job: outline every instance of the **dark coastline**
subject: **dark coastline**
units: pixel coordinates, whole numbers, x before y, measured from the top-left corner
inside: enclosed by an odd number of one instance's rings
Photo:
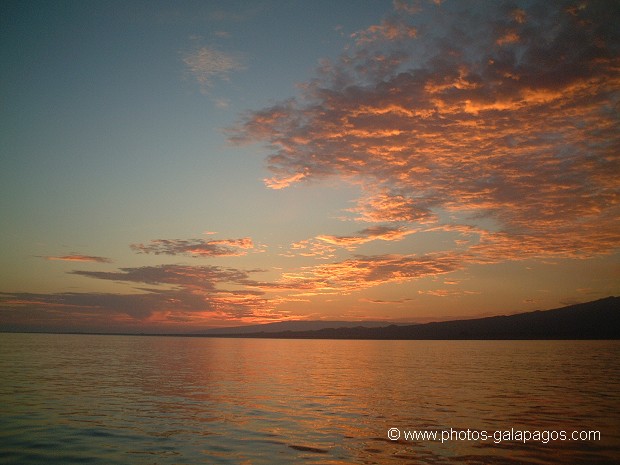
[[[300,331],[265,331],[234,333],[221,332],[213,334],[199,333],[147,333],[123,332],[54,331],[0,330],[0,333],[16,332],[29,333],[103,335],[232,338],[310,339],[410,340],[615,340],[620,339],[620,297],[609,297],[598,300],[550,310],[538,311],[502,316],[407,325],[390,325],[378,327],[339,327]]]
[[[620,297],[609,297],[596,301],[550,310],[484,318],[399,326],[393,325],[376,328],[355,327],[351,328],[329,328],[311,331],[288,331],[273,333],[260,333],[219,335],[215,337],[287,338],[294,339],[358,339],[381,340],[579,340],[620,339]]]

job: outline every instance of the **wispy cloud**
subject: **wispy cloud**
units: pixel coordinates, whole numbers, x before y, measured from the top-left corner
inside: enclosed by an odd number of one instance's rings
[[[56,256],[43,256],[43,258],[47,260],[58,261],[81,262],[111,263],[112,261],[111,259],[104,257],[87,255],[79,254],[68,254],[70,255]]]
[[[312,238],[299,241],[291,244],[290,251],[282,255],[291,257],[298,255],[306,257],[314,257],[324,259],[330,259],[335,257],[336,248],[333,246]]]
[[[404,304],[414,300],[410,298],[406,298],[395,300],[373,299],[366,298],[362,298],[358,300],[361,302],[365,302],[374,304],[385,305]]]
[[[455,289],[450,289],[442,288],[444,289],[423,290],[419,290],[418,294],[431,296],[438,297],[460,297],[464,295],[479,294],[479,291],[474,291]]]
[[[207,241],[201,239],[161,239],[153,240],[146,244],[130,244],[131,249],[138,253],[161,255],[187,255],[195,257],[236,256],[245,255],[247,251],[254,248],[254,244],[250,238],[213,240]]]
[[[414,39],[417,35],[417,29],[395,17],[383,20],[379,25],[374,25],[362,31],[354,33],[352,36],[355,40],[357,45],[362,45],[382,40],[391,41],[406,39]]]
[[[344,294],[388,283],[400,283],[418,279],[452,272],[461,269],[464,265],[462,258],[455,254],[447,254],[439,253],[418,256],[413,254],[407,255],[398,254],[367,256],[360,255],[344,261],[309,267],[296,273],[289,272],[283,273],[281,283],[303,295],[335,294],[334,293]]]
[[[402,226],[389,226],[382,225],[378,226],[372,226],[359,231],[351,235],[342,236],[325,234],[293,243],[287,256],[293,256],[297,255],[309,257],[315,257],[325,259],[335,258],[336,248],[340,247],[351,251],[363,244],[378,240],[387,241],[399,241],[407,236],[416,232],[416,230],[407,228]]]
[[[416,231],[402,227],[382,226],[372,226],[359,231],[355,235],[347,236],[320,235],[315,239],[334,245],[350,248],[369,242],[377,240],[390,241],[399,241],[408,235],[412,234]]]
[[[241,55],[228,52],[221,51],[212,46],[203,46],[191,51],[183,53],[182,58],[187,68],[198,82],[203,92],[208,92],[209,88],[213,85],[213,81],[218,79],[223,80],[227,80],[231,72],[244,69],[245,67],[242,63]]]
[[[121,268],[117,271],[92,271],[78,270],[70,272],[72,274],[107,280],[152,284],[167,284],[204,289],[214,289],[217,283],[228,282],[240,284],[248,282],[250,272],[229,268],[212,266],[158,265],[160,266],[152,266]]]

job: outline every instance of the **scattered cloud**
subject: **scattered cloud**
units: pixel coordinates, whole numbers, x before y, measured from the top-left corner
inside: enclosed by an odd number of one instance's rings
[[[366,222],[376,223],[377,222],[409,222],[426,223],[433,222],[436,218],[429,208],[423,206],[419,200],[395,192],[391,192],[387,190],[383,190],[379,192],[370,192],[364,197],[357,200],[357,206],[347,211],[357,214],[356,220]]]
[[[409,14],[414,14],[420,11],[420,7],[413,2],[408,2],[404,0],[393,0],[394,8],[397,12],[403,12]]]
[[[148,325],[153,328],[190,326],[213,321],[232,320],[250,322],[262,322],[291,316],[290,310],[280,309],[281,304],[306,301],[311,296],[335,294],[343,295],[387,283],[399,283],[450,272],[462,268],[460,257],[440,254],[418,255],[357,256],[347,260],[285,272],[274,281],[259,281],[252,278],[252,274],[264,272],[258,269],[248,270],[215,266],[164,265],[120,268],[114,271],[74,270],[69,274],[130,284],[133,293],[119,294],[93,292],[77,293],[70,292],[46,294],[24,293],[0,293],[0,319],[6,327],[21,321],[22,328],[44,323],[50,327],[64,324],[68,321],[79,321],[80,329],[109,328],[116,324],[126,327]],[[377,235],[390,233],[377,230],[372,233]]]
[[[501,1],[478,4],[459,2],[410,2],[394,0],[394,11],[381,21],[350,36],[351,45],[338,59],[322,61],[315,77],[300,86],[300,95],[245,115],[228,134],[234,143],[263,143],[271,151],[267,161],[271,174],[264,184],[272,190],[334,177],[357,187],[361,195],[345,213],[364,227],[349,235],[321,234],[292,244],[286,256],[317,258],[313,265],[281,270],[280,276],[268,282],[252,278],[263,271],[211,266],[166,265],[118,268],[114,271],[73,270],[73,275],[126,283],[134,293],[0,293],[0,320],[4,326],[16,321],[61,324],[78,320],[87,325],[175,324],[192,325],[218,320],[263,321],[289,315],[280,305],[307,301],[316,296],[345,295],[389,283],[398,284],[442,275],[440,288],[416,290],[421,295],[449,297],[472,293],[457,286],[461,282],[448,275],[469,267],[518,260],[582,259],[613,253],[620,244],[620,118],[620,53],[619,12],[602,2],[541,2]],[[129,246],[139,254],[192,257],[234,257],[260,250],[249,237],[234,239],[158,239]],[[183,63],[205,93],[217,82],[244,68],[242,56],[201,44],[182,54]],[[443,252],[340,256],[372,241],[399,241],[413,234],[437,233],[450,238]],[[111,263],[109,258],[73,253],[44,259],[77,262]],[[250,13],[212,12],[211,21],[242,21]],[[410,299],[367,299],[360,295],[360,302],[396,305],[407,303]],[[230,105],[227,99],[213,99],[222,109]],[[575,291],[579,298],[594,292],[586,288]],[[563,303],[581,301],[567,296]]]
[[[231,133],[232,142],[264,142],[272,151],[267,163],[273,175],[265,185],[278,190],[296,183],[337,177],[359,186],[363,194],[351,210],[359,222],[409,222],[430,228],[447,223],[454,226],[477,224],[481,219],[494,227],[477,229],[478,241],[468,241],[473,233],[463,232],[461,247],[470,246],[468,262],[488,263],[526,258],[585,258],[613,252],[620,244],[620,191],[616,177],[620,169],[617,107],[620,100],[620,39],[617,30],[618,12],[600,3],[585,3],[578,10],[561,1],[541,8],[532,3],[496,2],[477,7],[460,3],[427,4],[417,8],[398,0],[395,13],[379,24],[354,35],[355,44],[335,62],[323,62],[316,78],[303,85],[301,95],[247,115]],[[363,235],[348,237],[322,236],[323,241],[332,245],[355,244],[366,239]]]
[[[70,255],[58,256],[47,256],[41,257],[47,260],[58,261],[83,262],[109,263],[113,263],[111,259],[105,257],[85,255],[81,254],[68,254]]]
[[[203,46],[189,52],[185,52],[182,57],[183,61],[188,69],[200,85],[203,92],[207,93],[209,88],[213,85],[213,81],[217,79],[223,80],[227,80],[231,72],[244,69],[245,67],[242,63],[240,55],[222,51],[212,46]]]
[[[402,39],[414,39],[417,35],[417,29],[403,22],[396,19],[386,19],[379,24],[371,26],[365,30],[355,33],[351,36],[355,39],[357,45],[362,45],[380,40],[385,40],[392,41]]]
[[[242,270],[212,266],[161,265],[129,268],[121,268],[114,272],[75,270],[72,274],[98,279],[130,283],[135,284],[134,293],[123,294],[90,292],[41,294],[29,293],[0,293],[0,321],[6,326],[17,324],[35,326],[40,324],[66,326],[69,322],[74,321],[83,328],[104,328],[113,326],[150,325],[157,327],[180,325],[190,326],[220,320],[231,320],[257,322],[281,318],[282,314],[274,310],[278,299],[267,299],[258,282],[250,279],[250,274],[262,270]]]
[[[216,107],[223,109],[225,109],[229,107],[230,105],[230,100],[223,98],[219,98],[215,100],[215,103]]]
[[[81,330],[108,330],[117,326],[126,328],[137,327],[169,328],[183,325],[187,330],[219,320],[232,320],[254,322],[278,318],[279,314],[272,312],[271,305],[268,301],[255,293],[234,292],[202,293],[188,289],[175,289],[173,290],[151,290],[147,292],[130,294],[92,293],[68,293],[46,294],[20,293],[0,293],[0,319],[4,327],[29,328],[45,327],[49,329],[55,326],[66,329],[74,325]]]
[[[307,268],[297,273],[286,272],[282,274],[281,283],[286,285],[291,289],[298,291],[303,295],[331,294],[335,293],[344,294],[388,283],[401,283],[429,276],[433,276],[460,270],[463,266],[462,258],[454,254],[429,254],[420,256],[412,255],[391,254],[387,255],[365,256],[359,255],[345,261],[319,265]]]
[[[336,247],[317,240],[313,238],[300,241],[291,244],[290,251],[283,256],[293,257],[295,256],[314,257],[324,259],[330,259],[335,257]]]
[[[247,251],[254,248],[254,244],[250,238],[213,240],[207,241],[201,239],[159,239],[150,241],[148,244],[131,244],[130,248],[138,253],[161,255],[186,255],[196,257],[235,256],[245,255]]]
[[[124,268],[112,272],[76,270],[70,273],[74,274],[99,279],[158,285],[159,284],[167,284],[208,290],[215,289],[216,283],[229,282],[240,284],[248,282],[249,272],[230,268],[223,268],[214,266],[160,265],[158,266],[151,266]]]

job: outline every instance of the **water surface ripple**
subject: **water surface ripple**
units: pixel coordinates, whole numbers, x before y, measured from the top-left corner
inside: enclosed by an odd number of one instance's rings
[[[620,463],[620,341],[340,341],[29,334],[0,334],[0,462],[26,464],[281,464],[540,464]],[[388,440],[387,429],[436,431],[465,430],[596,430],[601,432],[601,441],[458,441]]]

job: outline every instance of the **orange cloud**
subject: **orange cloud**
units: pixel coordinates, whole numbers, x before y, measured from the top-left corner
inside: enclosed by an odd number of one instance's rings
[[[514,31],[507,31],[503,36],[498,39],[497,38],[496,44],[500,46],[507,44],[512,44],[518,42],[520,38],[518,34]]]
[[[292,244],[290,252],[283,255],[288,256],[294,256],[298,255],[308,257],[315,257],[323,259],[327,259],[334,258],[335,254],[336,248],[328,244],[313,239],[309,239],[296,242]]]
[[[380,40],[385,40],[392,41],[402,39],[414,39],[417,35],[417,29],[403,21],[403,18],[395,17],[397,18],[390,18],[382,21],[381,24],[368,27],[366,30],[355,33],[352,36],[358,45],[362,45]]]
[[[315,238],[318,240],[327,243],[348,248],[352,248],[358,245],[376,240],[393,241],[397,241],[402,239],[406,236],[415,232],[414,230],[411,230],[400,227],[380,226],[373,226],[359,231],[356,235],[350,236],[319,235]]]
[[[435,220],[435,215],[427,208],[419,204],[418,200],[401,194],[393,193],[386,190],[377,193],[370,193],[365,197],[358,200],[356,207],[348,210],[350,212],[359,214],[356,218],[358,221],[371,222],[408,222],[427,223]]]
[[[360,256],[340,262],[314,266],[297,273],[283,273],[281,283],[294,290],[299,290],[302,295],[312,295],[342,293],[348,293],[387,283],[405,282],[425,277],[448,273],[463,268],[463,262],[461,257],[451,254],[428,254],[423,256],[391,254],[375,256]]]
[[[353,36],[353,43],[337,60],[323,61],[316,77],[301,86],[300,95],[247,115],[228,133],[233,143],[263,142],[269,149],[267,188],[276,189],[332,177],[355,185],[362,194],[346,213],[369,226],[350,235],[322,234],[293,244],[287,254],[334,260],[340,254],[374,240],[398,241],[410,234],[440,232],[452,239],[444,252],[362,255],[287,271],[274,281],[257,281],[251,276],[259,271],[217,267],[169,265],[123,268],[113,272],[74,270],[75,275],[123,282],[134,287],[135,294],[71,293],[49,294],[0,294],[0,322],[10,321],[9,310],[16,308],[31,320],[70,321],[77,316],[89,321],[143,322],[181,324],[206,321],[210,318],[262,321],[287,315],[283,303],[310,301],[313,296],[347,294],[390,283],[403,283],[453,273],[471,266],[515,260],[562,258],[582,259],[615,252],[620,244],[619,128],[617,111],[620,83],[620,46],[617,35],[618,11],[585,2],[571,9],[554,2],[531,3],[518,10],[503,2],[488,2],[483,9],[455,2],[448,5],[395,1],[393,15]],[[159,239],[130,246],[137,253],[211,257],[243,255],[257,248],[250,238],[233,239]],[[184,56],[185,64],[204,88],[242,66],[233,56],[208,48],[200,48]],[[424,295],[453,296],[468,292],[458,289],[456,279],[444,279],[442,288],[419,291]],[[74,254],[49,260],[108,262],[105,258]]]
[[[305,177],[305,173],[297,173],[289,177],[281,178],[273,178],[265,179],[264,181],[267,186],[273,189],[277,190],[285,188],[301,180]]]
[[[390,241],[397,241],[401,240],[405,237],[417,231],[403,227],[385,226],[371,226],[355,233],[354,235],[343,236],[329,235],[319,235],[311,239],[308,239],[293,243],[289,252],[284,256],[297,256],[314,257],[324,259],[330,259],[335,257],[336,248],[341,247],[349,250],[353,250],[360,245],[377,240]]]
[[[467,291],[456,289],[435,289],[433,290],[419,290],[417,294],[424,295],[428,295],[436,297],[458,297],[464,295],[478,294],[480,292],[474,291]]]
[[[232,135],[232,140],[262,141],[274,150],[267,161],[274,174],[270,185],[281,188],[298,181],[338,177],[360,187],[363,195],[349,212],[357,215],[356,220],[372,223],[413,223],[428,229],[450,217],[454,227],[484,218],[495,226],[479,234],[479,242],[460,242],[460,249],[471,247],[463,262],[490,262],[549,257],[587,257],[614,252],[620,244],[620,205],[617,102],[620,85],[620,45],[614,32],[618,12],[585,4],[582,8],[566,11],[559,5],[508,10],[499,2],[475,13],[459,6],[450,9],[427,5],[426,15],[441,15],[440,27],[433,31],[420,27],[417,12],[399,19],[392,17],[355,35],[356,44],[335,63],[324,63],[317,78],[305,84],[301,96],[248,115]],[[317,239],[331,245],[356,245],[368,239],[362,235],[343,237],[324,235]],[[404,25],[416,30],[415,38],[404,33]],[[398,1],[396,7],[401,13],[407,11],[407,5]]]

